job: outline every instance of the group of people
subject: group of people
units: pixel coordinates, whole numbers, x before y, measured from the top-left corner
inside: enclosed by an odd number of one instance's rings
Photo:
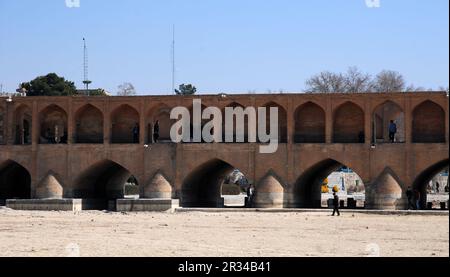
[[[159,135],[160,131],[159,120],[157,120],[154,125],[153,128],[153,142],[156,143],[158,142],[160,136]],[[132,130],[133,136],[133,143],[139,143],[139,138],[140,130],[139,125],[140,124],[136,123]]]

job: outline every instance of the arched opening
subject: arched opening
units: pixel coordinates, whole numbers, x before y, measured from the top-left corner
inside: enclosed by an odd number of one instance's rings
[[[357,105],[351,102],[346,102],[336,109],[334,113],[333,138],[333,143],[365,143],[364,122],[364,113],[362,109]]]
[[[445,142],[445,112],[442,107],[435,103],[431,101],[425,101],[413,110],[412,135],[412,139],[413,143],[441,143]]]
[[[405,122],[404,113],[401,107],[392,101],[388,101],[378,106],[374,111],[373,116],[373,142],[378,143],[403,143],[406,141],[405,130]]]
[[[0,164],[0,203],[4,203],[6,199],[29,199],[31,196],[31,177],[28,171],[22,166],[16,162],[9,160]]]
[[[14,143],[17,145],[28,145],[32,143],[31,139],[32,117],[32,112],[29,107],[25,105],[20,105],[16,110],[14,114],[14,120],[15,124],[14,135],[15,139]]]
[[[309,102],[302,105],[296,109],[295,114],[295,128],[294,143],[325,143],[325,127],[326,121],[325,116],[325,112],[319,105]]]
[[[56,105],[51,105],[46,108],[40,113],[40,138],[39,140],[40,144],[44,144],[67,143],[68,136],[67,121],[67,113],[63,109]]]
[[[104,121],[102,112],[97,108],[90,104],[88,104],[83,107],[79,109],[75,116],[75,124],[76,128],[75,135],[75,143],[99,144],[103,143],[103,123]]]
[[[116,199],[120,199],[138,194],[139,189],[135,189],[138,185],[136,178],[124,167],[110,160],[103,160],[91,166],[87,169],[75,180],[73,190],[73,197],[76,198],[89,199],[89,204],[86,209],[114,209],[110,206]]]
[[[230,184],[236,186],[235,180],[232,180],[232,175],[235,170],[240,171],[224,161],[218,159],[214,159],[200,166],[187,176],[183,183],[182,188],[181,203],[183,207],[224,207],[224,200],[223,195],[234,195],[229,192]],[[236,195],[237,190],[234,186],[234,194]]]
[[[266,133],[270,133],[270,108],[278,108],[278,142],[281,143],[287,143],[287,115],[286,111],[283,107],[278,104],[274,102],[271,102],[263,106],[266,108]]]
[[[6,116],[5,109],[2,107],[0,107],[0,145],[5,144],[6,144],[5,129],[6,131],[6,119],[5,121]]]
[[[170,119],[171,108],[165,105],[159,105],[150,111],[147,117],[147,127],[146,125],[147,131],[146,130],[147,138],[147,143],[156,143],[154,142],[163,143],[168,143],[172,142],[170,135],[171,126],[177,121]],[[159,130],[155,130],[155,126],[158,121],[159,126]],[[156,140],[155,134],[158,134]]]
[[[134,108],[126,104],[119,107],[113,112],[111,116],[112,132],[111,139],[111,143],[116,144],[128,144],[139,143],[139,135],[140,131],[139,124],[139,114]]]
[[[450,160],[446,159],[431,166],[418,175],[414,182],[412,187],[413,193],[413,203],[415,206],[418,199],[419,201],[419,205],[418,209],[427,209],[436,208],[437,205],[444,205],[444,209],[449,198],[448,194],[449,188],[448,177],[449,165],[449,161]]]
[[[328,207],[331,203],[332,196],[333,191],[337,190],[341,203],[341,207],[356,208],[363,208],[365,205],[365,185],[359,175],[343,164],[333,159],[327,159],[313,166],[304,172],[294,185],[294,198],[295,206],[299,208],[319,208]]]
[[[239,133],[238,134],[237,125],[237,117],[233,115],[233,142],[238,144],[237,139],[238,137],[242,136],[244,137],[244,141],[240,143],[248,143],[249,141],[249,116],[245,114],[244,121],[244,129],[243,134]],[[226,142],[226,108],[241,108],[245,111],[246,108],[242,105],[241,104],[236,102],[232,102],[222,109],[222,123],[223,121],[222,128],[222,133],[223,131],[222,138],[223,142]],[[255,111],[255,121],[257,116]]]

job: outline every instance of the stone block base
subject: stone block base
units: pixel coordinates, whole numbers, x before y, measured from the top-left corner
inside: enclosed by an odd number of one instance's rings
[[[179,207],[179,199],[118,199],[116,202],[116,208],[118,212],[134,212],[155,211],[166,211],[175,208]]]
[[[82,199],[15,199],[13,200],[7,200],[5,205],[9,208],[16,210],[26,210],[47,211],[81,211],[83,206]]]

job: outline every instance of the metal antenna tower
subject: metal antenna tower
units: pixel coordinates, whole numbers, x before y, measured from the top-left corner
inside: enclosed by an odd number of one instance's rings
[[[175,79],[176,71],[175,54],[175,25],[173,25],[173,32],[172,49],[172,93],[175,93]]]
[[[87,49],[86,42],[85,38],[83,38],[84,48],[84,59],[83,63],[84,75],[83,84],[85,85],[86,95],[90,96],[89,95],[89,84],[90,84],[93,82],[88,79],[88,53]]]

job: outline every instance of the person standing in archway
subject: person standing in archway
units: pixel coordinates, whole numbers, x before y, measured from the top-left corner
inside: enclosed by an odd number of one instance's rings
[[[335,191],[333,194],[334,198],[333,199],[333,212],[332,216],[335,216],[336,211],[337,213],[337,215],[340,216],[339,205],[340,205],[339,201],[339,197],[337,193]]]
[[[136,123],[133,129],[133,143],[139,143],[139,127],[138,123]]]
[[[157,143],[158,142],[160,129],[159,120],[157,120],[154,125],[153,131],[153,135],[154,143]]]
[[[395,136],[397,132],[397,126],[394,121],[395,120],[391,120],[390,122],[389,129],[389,139],[391,143],[394,143],[395,141]]]

